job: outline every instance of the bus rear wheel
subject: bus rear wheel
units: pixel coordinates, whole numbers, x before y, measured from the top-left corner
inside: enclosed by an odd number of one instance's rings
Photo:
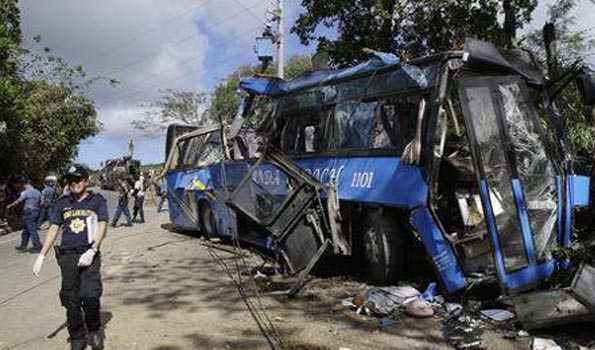
[[[200,207],[200,227],[202,232],[206,237],[211,238],[216,237],[218,234],[217,229],[217,225],[215,216],[210,204],[205,202]]]
[[[393,284],[403,277],[405,270],[405,251],[406,249],[404,232],[396,219],[379,210],[370,210],[365,213],[363,229],[362,245],[363,275],[366,279],[369,279],[372,283],[382,285]]]

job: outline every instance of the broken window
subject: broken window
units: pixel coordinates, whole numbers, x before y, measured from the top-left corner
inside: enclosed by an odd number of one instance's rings
[[[329,115],[328,111],[322,110],[296,114],[292,114],[283,118],[284,125],[282,129],[280,145],[281,150],[287,154],[299,154],[319,152],[324,152],[327,148],[327,144],[325,134],[325,128]]]
[[[546,146],[538,129],[538,121],[533,110],[526,102],[518,83],[499,85],[498,90],[502,98],[506,127],[512,145],[518,176],[523,185],[530,223],[535,243],[535,250],[539,260],[549,258],[550,252],[556,237],[555,233],[557,220],[557,192],[554,168],[552,162],[546,153]]]
[[[204,136],[208,137],[204,145],[198,153],[198,157],[195,164],[196,167],[205,167],[211,165],[216,162],[221,160],[224,157],[221,139],[221,135],[219,131],[217,131]]]
[[[513,176],[511,169],[507,161],[505,141],[502,137],[498,123],[497,111],[492,96],[490,87],[481,86],[465,87],[465,92],[469,109],[472,115],[469,119],[473,130],[485,176],[490,189],[490,195],[493,214],[496,222],[500,245],[504,256],[505,270],[510,271],[525,267],[528,263],[521,229],[515,208],[516,206],[511,183]]]
[[[364,103],[360,103],[356,101],[349,101],[335,105],[334,112],[334,131],[333,135],[331,149],[352,149],[371,148],[372,144],[371,132],[376,114],[377,102]]]

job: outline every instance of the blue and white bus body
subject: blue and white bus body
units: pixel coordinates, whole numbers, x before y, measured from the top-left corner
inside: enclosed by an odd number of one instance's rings
[[[311,154],[289,157],[293,163],[323,184],[334,182],[339,201],[372,207],[395,208],[406,213],[409,223],[422,243],[436,270],[442,286],[450,293],[466,288],[467,282],[460,256],[436,213],[435,195],[431,187],[438,181],[435,177],[436,159],[441,159],[445,142],[432,135],[447,135],[440,132],[440,120],[447,118],[444,111],[446,86],[451,75],[450,58],[458,60],[454,67],[460,67],[465,54],[439,56],[438,70],[427,76],[424,69],[412,69],[410,65],[374,63],[355,69],[309,76],[297,82],[288,82],[286,87],[283,82],[257,77],[242,86],[248,92],[276,97],[285,96],[293,89],[300,92],[309,86],[322,87],[321,93],[326,94],[334,79],[341,83],[350,76],[375,76],[378,69],[390,75],[392,68],[396,73],[393,80],[389,75],[387,82],[393,83],[405,75],[418,82],[431,76],[432,81],[426,85],[426,98],[429,102],[421,153],[421,167],[389,152],[363,154]],[[491,245],[490,251],[496,274],[504,293],[519,293],[550,277],[556,269],[565,268],[564,264],[548,256],[538,257],[537,233],[533,227],[533,210],[544,210],[528,202],[529,186],[516,171],[515,164],[509,160],[507,166],[514,170],[510,176],[500,179],[509,191],[496,188],[492,173],[477,140],[482,134],[473,135],[474,109],[464,106],[466,128],[471,145],[477,179],[476,185],[486,229]],[[172,169],[167,172],[171,222],[184,230],[202,230],[198,219],[201,203],[208,203],[213,208],[218,234],[231,239],[231,234],[242,230],[226,205],[227,195],[235,190],[256,160],[231,160],[226,146],[222,142],[221,160],[207,166],[189,169]],[[589,177],[574,174],[555,165],[549,165],[556,172],[554,177],[556,197],[555,208],[549,208],[556,216],[554,245],[569,246],[574,208],[589,205]],[[263,163],[252,172],[252,181],[272,194],[282,197],[287,194],[287,177],[271,164]],[[509,268],[510,253],[505,246],[510,243],[502,240],[502,230],[510,226],[502,226],[502,212],[507,214],[507,224],[514,226],[514,238],[521,245],[514,247],[526,262],[514,268]],[[517,76],[511,77],[490,76],[485,79],[487,86],[508,88],[502,81],[524,87],[524,81]],[[266,249],[272,248],[266,232],[262,232],[262,238],[256,243]],[[470,87],[483,87],[483,81],[472,76]],[[508,198],[508,207],[501,207],[501,196]],[[502,117],[503,109],[494,114],[494,120]],[[322,101],[337,97],[336,90]],[[412,83],[408,81],[406,85],[409,89]],[[530,117],[526,123],[534,122]],[[210,132],[224,132],[214,129]]]

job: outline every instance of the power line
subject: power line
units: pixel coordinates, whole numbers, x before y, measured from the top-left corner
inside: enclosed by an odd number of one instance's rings
[[[202,29],[204,31],[209,30],[215,27],[225,23],[230,20],[232,20],[254,8],[260,5],[258,2],[255,6],[247,7],[236,13],[210,25]],[[104,76],[108,76],[114,73],[131,67],[147,59],[146,57],[139,60],[135,60],[128,63],[121,67],[115,68],[108,72],[103,74]],[[195,33],[193,33],[179,40],[173,42],[173,44],[179,44],[189,40],[195,37]]]
[[[133,90],[131,94],[127,94],[119,97],[116,101],[122,101],[131,97],[137,96],[144,91],[143,90],[137,89]],[[223,64],[228,63],[245,54],[245,52],[241,52],[217,63],[221,66]],[[175,70],[173,69],[169,69],[156,72],[137,83],[137,85],[150,80],[158,73],[164,73]],[[257,26],[253,27],[248,30],[241,33],[239,33],[243,35],[238,35],[235,37],[241,37],[247,34],[253,35],[256,30],[260,28],[260,25]],[[171,81],[179,78],[187,74],[185,71],[181,74],[164,81]],[[197,57],[191,57],[181,62],[183,66]],[[150,87],[157,87],[157,84],[151,84]],[[162,81],[156,83],[161,84],[164,82]],[[235,46],[241,48],[244,46]]]

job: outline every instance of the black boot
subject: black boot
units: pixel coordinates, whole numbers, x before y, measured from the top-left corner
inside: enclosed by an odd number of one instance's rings
[[[91,347],[94,350],[100,350],[104,349],[104,342],[103,335],[101,331],[96,331],[94,332],[90,332],[88,335],[88,343]]]
[[[71,350],[83,350],[86,348],[87,344],[86,340],[84,339],[71,339]]]

